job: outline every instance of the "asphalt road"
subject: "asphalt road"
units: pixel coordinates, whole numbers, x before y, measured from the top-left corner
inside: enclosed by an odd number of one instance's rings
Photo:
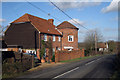
[[[79,78],[77,79],[82,78],[110,78],[112,75],[114,71],[115,63],[115,56],[117,55],[112,55],[114,54],[110,55],[98,56],[87,59],[74,62],[64,64],[56,66],[43,69],[33,72],[27,74],[19,77],[17,78],[49,78],[53,79],[64,78]]]

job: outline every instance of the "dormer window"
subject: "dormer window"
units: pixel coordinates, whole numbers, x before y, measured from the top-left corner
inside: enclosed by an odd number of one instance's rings
[[[44,34],[44,41],[47,41],[47,34]]]
[[[73,37],[74,39],[73,35],[69,35],[68,38],[68,42],[73,42]]]

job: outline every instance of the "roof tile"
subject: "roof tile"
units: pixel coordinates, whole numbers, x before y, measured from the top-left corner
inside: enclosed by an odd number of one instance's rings
[[[68,28],[79,29],[76,27],[72,24],[67,21],[64,21],[64,22],[58,25],[57,28],[60,29],[64,28]]]
[[[36,28],[42,33],[52,34],[59,35],[63,35],[61,33],[56,30],[54,25],[52,24],[47,20],[34,16],[26,13],[27,14],[25,14],[19,18],[12,22],[12,23],[25,22],[31,22],[32,25]]]

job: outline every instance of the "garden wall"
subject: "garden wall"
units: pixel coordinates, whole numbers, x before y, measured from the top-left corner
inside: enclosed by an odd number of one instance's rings
[[[68,60],[69,60],[77,58],[84,57],[84,49],[80,50],[76,50],[68,51],[56,51],[55,54],[55,62],[63,61]]]
[[[34,56],[31,56],[19,53],[16,53],[12,51],[3,51],[2,54],[2,74],[5,75],[13,75],[15,73],[23,72],[33,67],[34,67]]]

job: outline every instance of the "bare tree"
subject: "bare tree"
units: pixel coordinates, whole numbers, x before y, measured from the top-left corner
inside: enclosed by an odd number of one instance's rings
[[[0,37],[1,39],[4,35],[4,31],[9,27],[8,25],[4,27],[0,25]]]
[[[98,43],[96,42],[101,42],[103,40],[103,36],[101,34],[98,30],[89,30],[86,34],[84,41],[85,46],[87,53],[87,55],[93,55],[89,53],[93,53],[91,52],[94,51],[96,47],[95,46],[95,42]]]

